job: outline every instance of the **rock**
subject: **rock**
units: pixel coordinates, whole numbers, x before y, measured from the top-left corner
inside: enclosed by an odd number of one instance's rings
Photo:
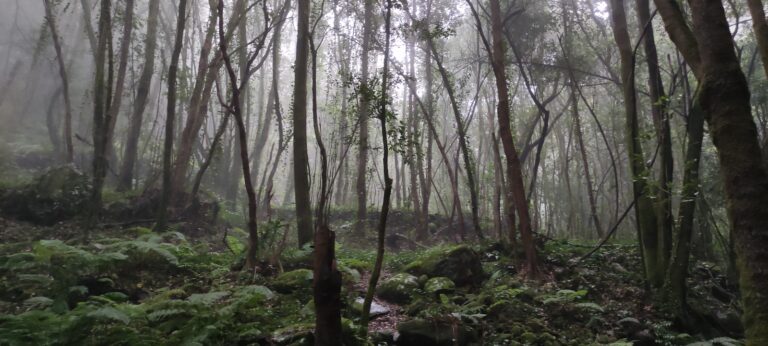
[[[430,277],[446,277],[453,281],[457,286],[478,286],[485,277],[482,267],[481,258],[470,246],[461,245],[447,250],[433,253],[411,263],[406,266],[406,271],[415,275],[426,275]]]
[[[622,335],[629,336],[633,335],[638,332],[642,329],[642,325],[640,321],[635,318],[630,317],[626,317],[618,321],[617,324],[621,327]]]
[[[309,346],[314,344],[314,323],[304,323],[288,326],[274,331],[272,335],[272,340],[275,345],[304,345]]]
[[[470,341],[474,340],[473,330],[472,329],[457,322],[441,321],[431,321],[420,319],[409,320],[398,325],[398,330],[399,336],[396,341],[398,345],[405,346],[442,346],[467,345]]]
[[[286,272],[279,275],[277,277],[272,283],[273,288],[280,293],[290,293],[297,290],[311,288],[313,277],[313,272],[308,269],[298,269],[292,271]]]
[[[390,309],[380,304],[375,301],[372,301],[369,316],[371,320],[389,313]],[[353,308],[358,314],[362,314],[363,306],[364,302],[364,298],[360,297],[356,298],[353,304]]]
[[[447,293],[451,293],[455,291],[455,283],[446,277],[435,277],[428,280],[424,285],[424,290],[428,293],[433,295],[437,295]]]
[[[58,222],[70,219],[80,214],[86,209],[91,188],[90,178],[70,165],[53,167],[37,178],[34,182],[22,187],[5,191],[0,198],[0,212],[22,220],[44,225],[53,225]]]
[[[419,288],[418,280],[415,276],[404,273],[400,273],[395,275],[381,283],[377,289],[377,295],[381,298],[387,301],[398,304],[408,304],[418,292]]]
[[[672,342],[677,345],[688,345],[694,343],[698,341],[699,340],[689,334],[685,333],[682,333],[677,335],[672,338]]]
[[[395,340],[395,330],[381,330],[380,331],[376,331],[371,334],[371,340],[374,345],[387,345],[394,344]]]
[[[727,311],[717,310],[712,312],[711,316],[719,327],[730,336],[739,337],[743,336],[744,330],[743,325],[740,318],[738,314],[733,311]]]
[[[634,341],[634,345],[641,346],[648,345],[648,346],[652,345],[656,345],[656,339],[653,334],[649,329],[643,329],[633,335],[630,339]]]

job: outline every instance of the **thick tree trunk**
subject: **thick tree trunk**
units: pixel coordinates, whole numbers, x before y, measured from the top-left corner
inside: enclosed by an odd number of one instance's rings
[[[707,119],[713,142],[717,148],[725,190],[728,210],[738,267],[743,310],[743,319],[748,345],[768,345],[768,264],[768,176],[762,157],[756,128],[751,112],[749,89],[734,49],[734,44],[721,1],[691,0],[691,7],[695,34],[701,56],[703,78],[699,87],[699,103]]]

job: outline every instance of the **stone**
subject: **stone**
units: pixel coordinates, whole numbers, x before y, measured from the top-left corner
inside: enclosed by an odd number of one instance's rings
[[[272,340],[275,345],[304,345],[309,346],[314,344],[314,323],[301,323],[278,329],[272,333]]]
[[[470,247],[465,245],[461,245],[443,251],[439,251],[428,255],[407,265],[405,269],[408,272],[415,275],[426,275],[430,277],[446,277],[453,281],[458,287],[471,286],[478,286],[484,280],[485,276],[482,266],[480,255]]]
[[[390,309],[380,304],[374,300],[371,304],[369,315],[369,318],[372,320],[378,317],[388,314],[390,311]],[[358,314],[362,314],[363,306],[364,302],[364,298],[360,297],[355,299],[353,304],[353,308]]]
[[[444,321],[416,319],[399,323],[398,328],[399,336],[396,341],[399,346],[443,346],[466,345],[475,339],[473,330],[457,321],[452,322]]]
[[[311,288],[313,277],[313,272],[308,269],[298,269],[292,271],[286,272],[279,275],[277,277],[272,283],[273,288],[280,293],[290,293],[298,290]]]
[[[626,317],[618,321],[617,324],[621,327],[622,335],[629,336],[633,335],[638,332],[642,329],[642,325],[640,321],[635,318],[630,317]]]
[[[419,288],[418,279],[412,275],[404,273],[400,273],[395,275],[381,283],[377,289],[377,295],[381,298],[387,301],[398,304],[406,304],[410,302],[417,293],[418,295]]]
[[[26,186],[5,191],[0,198],[0,213],[22,220],[42,225],[53,225],[59,222],[68,220],[83,213],[87,208],[91,187],[90,180],[88,176],[79,171],[71,165],[65,165],[51,168]]]
[[[428,280],[424,285],[424,291],[430,294],[435,295],[450,293],[454,292],[456,287],[455,283],[450,279],[446,277],[435,277]]]

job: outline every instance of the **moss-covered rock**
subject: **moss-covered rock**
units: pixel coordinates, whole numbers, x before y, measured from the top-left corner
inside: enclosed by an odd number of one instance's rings
[[[430,294],[435,295],[450,293],[454,292],[456,287],[455,283],[450,279],[446,277],[435,277],[428,280],[424,285],[424,291]]]
[[[377,289],[377,295],[381,298],[392,303],[403,304],[409,303],[418,292],[419,288],[418,280],[415,276],[404,273],[400,273],[395,275],[381,283]]]
[[[313,277],[313,272],[308,269],[298,269],[292,271],[286,272],[279,275],[277,277],[272,283],[273,288],[278,292],[283,293],[290,293],[298,290],[311,288]]]
[[[288,326],[274,331],[272,335],[272,340],[275,345],[304,345],[309,346],[314,344],[314,323],[302,323],[299,324]]]
[[[426,275],[430,277],[446,277],[453,281],[457,286],[478,286],[483,280],[485,276],[482,266],[481,259],[478,253],[468,246],[462,245],[456,247],[450,248],[444,251],[438,251],[430,254],[407,265],[405,269],[408,272],[415,275]]]
[[[91,188],[90,178],[70,165],[51,168],[28,185],[18,188],[6,190],[0,197],[0,213],[22,220],[44,225],[52,225],[58,222],[70,219],[83,212],[86,208]]]
[[[415,319],[409,321],[403,322],[398,325],[399,338],[397,340],[397,344],[403,346],[417,345],[418,346],[442,346],[465,345],[475,339],[474,331],[470,328],[457,321],[443,321],[433,320]]]

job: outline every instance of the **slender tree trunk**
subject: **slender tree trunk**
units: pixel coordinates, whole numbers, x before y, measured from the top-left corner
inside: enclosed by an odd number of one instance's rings
[[[120,170],[118,182],[118,190],[123,191],[132,189],[133,183],[134,166],[138,156],[138,146],[143,120],[144,113],[148,100],[152,78],[154,71],[155,54],[157,43],[157,31],[159,8],[159,0],[150,0],[149,5],[149,12],[147,22],[147,30],[145,42],[144,61],[145,61],[137,87],[136,96],[133,106],[133,112],[128,131],[128,135],[125,146],[122,165]]]
[[[658,141],[660,148],[660,157],[659,176],[656,201],[656,210],[658,226],[659,256],[659,270],[667,270],[672,249],[673,222],[671,193],[673,177],[673,161],[671,135],[669,117],[666,107],[667,101],[660,72],[656,46],[649,8],[649,0],[636,0],[639,29],[643,38],[649,76],[648,79],[652,113],[653,119],[656,126]]]
[[[310,200],[309,165],[307,142],[307,74],[308,60],[309,10],[310,0],[299,0],[298,5],[299,11],[296,53],[293,110],[294,144],[293,148],[294,156],[294,174],[298,240],[299,247],[311,242],[313,237],[313,225]]]
[[[752,19],[753,29],[755,37],[759,50],[766,77],[768,77],[768,21],[766,21],[766,15],[763,6],[762,0],[747,0],[747,2]]]
[[[134,7],[134,0],[125,0],[125,10],[123,14],[123,32],[121,40],[121,46],[114,94],[112,98],[112,102],[109,108],[109,121],[107,125],[107,136],[104,149],[106,154],[110,155],[112,159],[115,159],[113,145],[114,131],[122,103],[128,64],[130,50],[133,25]]]
[[[391,201],[392,180],[389,173],[389,153],[387,123],[388,117],[387,111],[388,97],[388,74],[390,43],[390,31],[392,0],[386,0],[384,64],[382,78],[382,86],[380,104],[380,112],[378,116],[380,123],[382,137],[383,153],[382,166],[384,177],[384,192],[382,205],[379,219],[377,237],[377,253],[375,262],[364,301],[361,321],[367,333],[370,310],[376,288],[382,268],[385,248],[386,225],[390,207]]]
[[[91,196],[91,214],[89,220],[90,226],[94,226],[100,215],[102,207],[102,188],[107,169],[107,162],[104,144],[106,143],[109,108],[109,90],[112,80],[105,80],[106,69],[111,67],[111,63],[107,66],[108,53],[110,49],[111,33],[111,0],[101,0],[99,26],[99,35],[95,61],[96,67],[94,86],[94,104],[93,137],[94,154],[92,163],[93,177]]]
[[[622,74],[622,90],[623,94],[626,120],[626,138],[633,183],[633,196],[636,201],[635,210],[636,220],[641,247],[645,264],[646,278],[652,287],[658,287],[662,284],[664,276],[664,269],[660,267],[659,258],[657,223],[657,219],[647,181],[648,175],[640,140],[640,132],[637,111],[637,98],[634,77],[634,56],[628,32],[624,4],[624,0],[611,0],[611,15],[615,42],[619,48]]]
[[[462,117],[450,77],[442,62],[432,39],[430,37],[427,41],[432,53],[447,92],[451,105],[457,126],[460,149],[463,157],[464,167],[465,173],[467,177],[471,203],[472,215],[474,230],[479,239],[485,239],[480,225],[478,209],[478,204],[477,187],[475,179],[475,169],[472,155],[467,142],[466,126]]]
[[[69,92],[69,82],[65,65],[60,39],[56,25],[55,17],[53,13],[53,5],[50,0],[44,0],[44,4],[47,24],[50,30],[53,43],[59,68],[59,73],[62,84],[62,91],[65,105],[64,138],[65,147],[66,147],[65,155],[66,162],[72,163],[74,160],[74,149],[72,141],[72,110]]]
[[[219,50],[228,74],[232,96],[228,110],[235,119],[237,129],[238,149],[241,171],[245,186],[248,205],[248,244],[245,267],[249,270],[257,270],[259,246],[259,240],[257,220],[257,203],[256,194],[250,174],[250,162],[248,154],[248,142],[242,107],[244,104],[241,98],[247,84],[245,80],[251,76],[247,72],[250,68],[250,64],[244,63],[240,66],[246,70],[242,72],[240,77],[244,79],[238,87],[238,77],[235,72],[231,59],[227,50],[227,40],[224,28],[224,1],[219,1],[217,8],[218,13],[219,43]]]
[[[589,168],[589,161],[587,156],[586,147],[584,143],[583,135],[581,127],[580,116],[578,109],[578,99],[576,95],[576,87],[572,86],[571,94],[572,104],[572,111],[574,119],[574,128],[582,160],[584,171],[584,175],[587,185],[587,190],[590,206],[590,213],[598,238],[600,239],[604,238],[605,233],[600,222],[598,215],[596,198],[590,171]],[[572,80],[571,83],[578,83],[578,81]]]
[[[186,18],[186,10],[187,0],[179,0],[176,30],[174,45],[168,72],[167,110],[165,126],[165,133],[163,155],[163,178],[161,200],[158,212],[157,222],[155,226],[155,231],[164,231],[167,227],[172,189],[172,159],[176,113],[177,85],[177,77],[180,53],[182,48]]]
[[[533,239],[528,203],[526,197],[519,157],[515,147],[510,124],[510,111],[508,89],[505,68],[505,51],[503,39],[503,30],[500,5],[499,0],[490,0],[492,30],[492,62],[498,94],[497,114],[499,123],[499,133],[506,158],[508,178],[507,182],[510,195],[520,221],[520,231],[521,239],[526,255],[527,274],[533,277],[538,277],[538,264],[536,251]],[[514,225],[514,213],[510,213],[510,223]],[[479,17],[477,19],[479,28]]]
[[[364,22],[361,61],[361,85],[363,89],[359,98],[358,112],[359,134],[357,172],[356,190],[357,194],[357,217],[355,231],[358,235],[362,235],[365,229],[367,222],[367,196],[366,191],[367,169],[368,141],[369,93],[367,92],[369,80],[369,55],[371,48],[371,44],[373,33],[373,0],[365,0],[364,13]]]

